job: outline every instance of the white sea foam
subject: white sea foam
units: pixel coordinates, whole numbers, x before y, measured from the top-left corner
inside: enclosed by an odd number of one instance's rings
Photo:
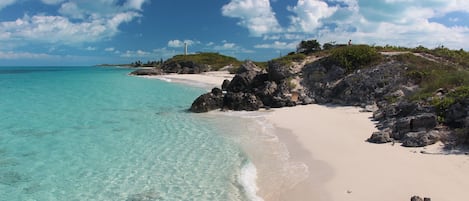
[[[257,170],[254,164],[250,162],[248,162],[242,167],[241,172],[239,178],[239,182],[243,187],[247,198],[251,201],[263,201],[265,200],[257,195],[258,190],[257,181]]]
[[[236,136],[232,136],[235,141],[239,142],[249,157],[252,163],[243,167],[243,173],[253,167],[256,172],[254,180],[251,176],[251,182],[257,183],[251,183],[251,187],[255,184],[256,190],[245,191],[251,195],[257,195],[252,192],[257,192],[265,199],[275,199],[287,190],[292,188],[309,176],[309,170],[307,165],[301,161],[292,161],[289,151],[285,143],[280,140],[279,135],[284,135],[285,130],[280,130],[264,116],[271,111],[265,110],[250,112],[245,111],[237,112],[232,111],[222,112],[213,112],[214,115],[221,115],[243,119],[246,121],[236,124],[239,129],[244,129],[248,133],[241,133]],[[256,200],[256,198],[249,197],[250,200]],[[256,184],[260,187],[258,192]],[[247,185],[246,190],[251,188]],[[243,187],[246,185],[242,183]]]

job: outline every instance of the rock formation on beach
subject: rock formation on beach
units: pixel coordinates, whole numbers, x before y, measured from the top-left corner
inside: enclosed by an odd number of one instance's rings
[[[250,61],[247,61],[238,68],[237,73],[231,81],[225,80],[222,87],[223,93],[221,89],[215,89],[210,92],[203,95],[196,99],[189,110],[198,113],[218,109],[241,111],[239,110],[254,111],[263,108],[278,108],[288,106],[294,106],[298,104],[309,104],[313,101],[305,95],[302,89],[294,86],[292,81],[299,72],[295,72],[291,69],[282,68],[276,61],[269,62],[267,70],[263,70]]]
[[[402,142],[402,146],[413,147],[420,147],[429,145],[441,140],[450,143],[464,144],[469,142],[469,80],[468,62],[469,54],[463,51],[451,51],[443,48],[432,50],[417,48],[404,51],[385,52],[381,49],[364,45],[354,45],[352,46],[342,46],[316,54],[302,55],[292,53],[283,58],[269,61],[266,69],[261,69],[252,62],[247,62],[241,65],[233,79],[224,81],[221,89],[217,88],[197,98],[191,106],[190,111],[195,112],[205,112],[216,109],[229,110],[244,110],[251,111],[263,108],[275,108],[314,103],[347,106],[361,106],[367,111],[373,112],[373,119],[377,121],[378,132],[372,134],[368,141],[374,143]],[[448,52],[460,54],[457,58],[450,57]]]

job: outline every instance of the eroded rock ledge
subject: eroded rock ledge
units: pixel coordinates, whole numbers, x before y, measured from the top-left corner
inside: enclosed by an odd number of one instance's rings
[[[360,106],[373,113],[373,120],[377,121],[378,132],[373,133],[367,141],[373,143],[387,143],[402,142],[402,146],[411,147],[421,147],[433,144],[441,140],[447,140],[455,135],[455,131],[469,127],[469,101],[460,101],[450,107],[446,112],[446,118],[444,122],[439,121],[436,109],[426,101],[409,101],[408,97],[413,94],[419,89],[418,80],[411,76],[406,63],[392,56],[388,56],[381,62],[366,68],[359,69],[352,72],[347,72],[346,68],[327,62],[327,58],[318,58],[313,56],[304,61],[286,65],[274,60],[268,63],[268,68],[264,70],[258,67],[252,62],[247,62],[241,65],[232,81],[226,79],[220,88],[215,88],[210,92],[202,95],[193,102],[190,111],[198,113],[214,110],[240,110],[253,111],[263,108],[275,108],[295,106],[301,104],[329,104],[345,106]],[[433,93],[444,97],[447,91],[440,90]]]

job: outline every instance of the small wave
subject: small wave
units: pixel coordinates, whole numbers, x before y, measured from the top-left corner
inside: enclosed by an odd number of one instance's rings
[[[168,78],[162,77],[157,78],[159,79],[166,82],[172,82],[172,80]]]
[[[238,181],[242,186],[244,189],[247,198],[251,201],[264,201],[262,198],[257,195],[258,187],[256,182],[257,180],[257,170],[254,164],[250,162],[248,162],[242,167],[241,172]]]

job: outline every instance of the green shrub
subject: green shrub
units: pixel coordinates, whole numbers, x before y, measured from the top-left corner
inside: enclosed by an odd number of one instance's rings
[[[452,91],[447,94],[441,99],[435,99],[432,104],[435,106],[438,115],[444,118],[445,117],[445,113],[448,108],[457,102],[459,102],[465,99],[469,98],[469,86],[467,85],[465,86],[457,87]]]
[[[328,57],[327,61],[335,64],[345,68],[348,73],[350,73],[358,69],[366,67],[376,62],[381,60],[382,56],[373,48],[369,46],[365,45],[351,45],[353,46],[348,46],[337,48],[332,50],[332,54]]]
[[[306,59],[306,55],[299,53],[295,54],[289,54],[283,57],[272,60],[274,62],[276,62],[284,66],[286,66],[290,65],[294,62],[300,62]]]
[[[203,52],[205,53],[201,53],[186,55],[177,55],[170,59],[165,62],[169,62],[173,61],[178,63],[183,62],[191,61],[201,65],[203,64],[211,66],[211,70],[219,70],[219,69],[228,65],[239,66],[242,62],[237,60],[236,58],[223,55],[217,53]]]

